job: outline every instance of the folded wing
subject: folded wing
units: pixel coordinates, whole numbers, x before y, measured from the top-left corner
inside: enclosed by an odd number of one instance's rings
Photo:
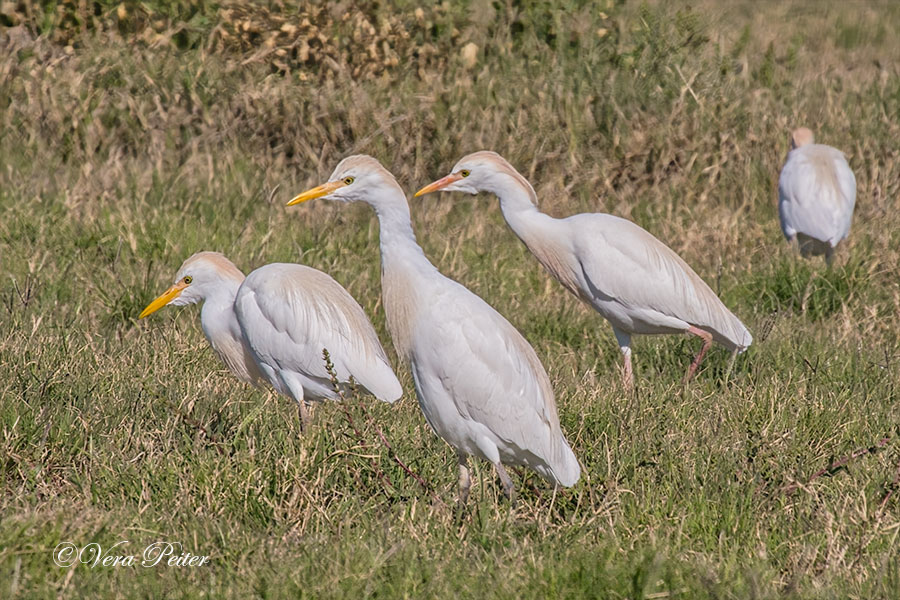
[[[323,359],[323,349],[328,349],[338,381],[345,382],[352,376],[359,385],[381,400],[392,402],[400,397],[402,390],[373,328],[363,310],[347,291],[325,273],[302,265],[276,263],[262,267],[249,275],[239,289],[235,302],[235,310],[246,340],[259,361],[280,369],[325,382],[330,378]]]

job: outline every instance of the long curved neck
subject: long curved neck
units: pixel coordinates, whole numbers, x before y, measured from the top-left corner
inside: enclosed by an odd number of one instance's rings
[[[541,212],[536,205],[536,195],[532,187],[525,178],[516,172],[500,172],[492,178],[486,190],[494,194],[499,198],[501,211],[507,223],[519,238],[530,248],[541,231],[552,226],[556,219]]]
[[[516,172],[503,172],[493,178],[490,191],[498,196],[504,218],[509,226],[546,270],[571,292],[577,296],[582,297],[578,282],[571,244],[571,233],[568,229],[566,221],[556,219],[539,211],[535,203],[536,195],[530,184]]]
[[[412,328],[422,299],[429,287],[425,282],[431,280],[438,272],[417,242],[412,228],[408,204],[402,190],[390,190],[371,203],[378,217],[380,230],[380,245],[382,265],[382,295],[387,324],[397,353],[408,361],[412,361]]]
[[[409,206],[402,191],[398,188],[393,194],[383,196],[376,202],[371,203],[378,217],[380,232],[380,247],[382,258],[383,269],[394,268],[408,268],[431,271],[436,269],[427,258],[418,243],[412,228]]]

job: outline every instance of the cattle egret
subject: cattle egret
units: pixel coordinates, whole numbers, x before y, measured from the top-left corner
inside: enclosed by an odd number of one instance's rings
[[[362,309],[345,289],[327,274],[304,265],[276,263],[257,268],[245,278],[239,269],[223,255],[215,252],[200,252],[187,259],[178,271],[173,285],[143,310],[140,319],[169,304],[177,306],[202,302],[201,325],[208,342],[230,370],[241,380],[254,383],[263,378],[277,391],[297,401],[303,426],[308,420],[305,401],[338,398],[323,359],[323,349],[328,349],[340,387],[347,389],[351,376],[362,390],[385,402],[393,402],[402,395],[402,390],[373,328]]]
[[[498,196],[505,221],[538,260],[566,289],[591,306],[610,322],[624,359],[624,384],[630,388],[633,384],[631,337],[636,334],[663,334],[686,333],[700,337],[704,342],[685,375],[685,383],[691,379],[713,340],[729,349],[741,352],[751,344],[752,338],[745,326],[730,312],[702,279],[673,251],[641,227],[625,219],[602,213],[586,213],[558,219],[540,212],[536,205],[536,195],[530,183],[503,158],[494,152],[484,151],[471,154],[460,160],[449,175],[419,190],[416,196],[436,191],[489,192]]]
[[[326,183],[294,197],[290,205],[321,197],[344,202],[361,201],[372,206],[379,220],[382,267],[382,293],[387,322],[397,351],[410,364],[419,403],[429,426],[456,450],[458,456],[460,503],[465,503],[471,483],[466,456],[479,456],[495,465],[508,498],[514,502],[514,486],[503,465],[524,465],[554,484],[570,487],[580,478],[580,466],[561,430],[550,381],[536,353],[515,327],[479,297],[455,281],[443,276],[424,254],[413,233],[406,196],[394,178],[377,160],[367,156],[352,156],[342,160]]]
[[[836,246],[849,235],[856,196],[856,179],[842,152],[830,146],[814,143],[813,133],[805,127],[793,131],[791,138],[791,148],[779,178],[779,212],[782,230],[789,242],[797,241],[800,252],[805,257],[825,254],[826,263],[831,264]]]

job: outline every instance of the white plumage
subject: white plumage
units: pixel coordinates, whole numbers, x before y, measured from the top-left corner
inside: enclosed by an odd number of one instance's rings
[[[297,264],[273,263],[256,269],[246,279],[237,292],[234,302],[234,310],[247,344],[269,383],[278,391],[297,400],[317,400],[338,398],[323,360],[323,348],[329,352],[338,381],[345,387],[352,377],[363,390],[384,401],[393,402],[402,395],[402,389],[372,326],[363,310],[347,291],[328,275],[315,269]]]
[[[168,304],[181,305],[204,302],[200,323],[208,341],[229,369],[242,380],[254,383],[264,378],[275,390],[297,400],[302,420],[306,421],[305,401],[337,398],[323,360],[323,348],[329,351],[339,383],[345,387],[352,376],[362,390],[384,401],[393,402],[403,394],[373,327],[362,309],[345,289],[327,274],[303,265],[275,263],[258,268],[246,277],[222,254],[203,251],[188,258],[179,270],[174,284],[141,313],[141,319]]]
[[[430,288],[421,295],[423,309],[418,314],[408,353],[421,408],[428,422],[438,434],[459,452],[480,457],[494,464],[522,465],[531,468],[547,480],[567,487],[575,484],[580,477],[580,467],[561,431],[550,381],[534,350],[511,324],[478,296],[456,282],[446,278],[435,270]]]
[[[146,307],[138,318],[144,318],[167,305],[179,306],[203,302],[201,313],[201,327],[211,347],[224,364],[238,379],[257,386],[262,375],[249,349],[246,345],[233,306],[234,298],[245,278],[243,274],[228,258],[217,252],[198,252],[185,260],[177,272],[173,285]]]
[[[713,339],[730,350],[743,351],[752,343],[752,336],[746,328],[724,305],[712,290],[676,253],[639,226],[625,219],[602,213],[579,214],[559,220],[538,211],[534,189],[506,160],[494,152],[482,151],[466,156],[457,163],[450,174],[420,190],[416,195],[437,191],[490,192],[499,197],[503,215],[508,224],[543,266],[567,289],[595,309],[611,323],[624,358],[624,377],[626,385],[632,385],[631,336],[637,334],[689,333],[701,337],[704,343],[688,370],[685,380],[690,380]]]
[[[856,196],[856,179],[842,152],[830,146],[814,143],[812,132],[806,128],[799,128],[792,133],[791,148],[779,178],[779,212],[782,230],[789,242],[797,241],[802,256],[824,255],[830,264],[836,246],[849,235]]]
[[[295,197],[291,205],[321,196],[342,201],[364,201],[373,207],[379,219],[383,282],[383,298],[388,325],[399,354],[409,361],[420,406],[429,425],[458,453],[460,470],[460,498],[464,503],[471,485],[465,456],[476,455],[495,464],[508,496],[513,498],[513,485],[502,464],[526,465],[554,484],[573,486],[580,477],[580,467],[561,430],[550,381],[534,350],[514,327],[483,300],[458,283],[442,275],[425,256],[412,231],[408,205],[403,192],[392,175],[375,160],[366,156],[351,156],[340,163],[327,183]]]

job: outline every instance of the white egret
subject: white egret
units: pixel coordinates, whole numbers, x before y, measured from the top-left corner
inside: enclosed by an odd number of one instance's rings
[[[419,403],[429,426],[456,450],[458,456],[460,501],[465,503],[471,485],[466,456],[475,455],[493,463],[500,477],[507,497],[514,500],[514,486],[503,465],[526,465],[553,484],[572,487],[580,477],[580,466],[561,430],[550,381],[536,353],[515,327],[479,297],[455,281],[443,276],[424,254],[413,233],[406,196],[394,178],[377,160],[367,156],[350,156],[339,163],[327,183],[296,196],[288,205],[322,197],[344,202],[361,201],[371,205],[379,219],[382,268],[382,295],[388,326],[397,351],[410,364]]]
[[[199,252],[186,259],[176,274],[174,283],[140,313],[139,318],[143,319],[166,305],[179,306],[203,302],[201,313],[201,327],[211,347],[229,370],[240,380],[257,386],[262,375],[249,349],[245,343],[233,307],[234,297],[245,278],[242,272],[225,256],[216,252]]]
[[[743,324],[731,313],[703,280],[673,251],[641,227],[625,219],[604,213],[586,213],[558,219],[540,212],[536,205],[536,195],[530,183],[499,155],[488,150],[467,155],[455,165],[450,174],[418,191],[416,196],[436,191],[489,192],[498,196],[505,221],[543,266],[569,291],[591,306],[610,322],[624,359],[624,381],[627,388],[633,385],[631,338],[636,334],[691,334],[701,338],[704,343],[689,367],[684,382],[690,381],[713,340],[733,351],[743,352],[751,343],[752,336]]]
[[[140,319],[169,304],[177,306],[202,302],[201,325],[208,342],[230,370],[241,380],[254,383],[263,378],[277,391],[294,399],[298,404],[303,426],[309,418],[304,403],[308,401],[338,398],[323,359],[323,348],[328,350],[340,385],[346,388],[351,376],[362,390],[385,402],[393,402],[402,395],[402,390],[375,332],[363,310],[347,291],[327,274],[304,265],[276,263],[257,268],[245,278],[239,269],[219,252],[200,252],[187,259],[178,271],[173,285],[143,310]]]
[[[789,242],[797,241],[800,252],[805,257],[825,254],[826,263],[831,264],[836,246],[849,235],[856,196],[856,179],[843,153],[833,147],[814,143],[812,131],[802,126],[793,132],[791,138],[791,148],[779,178],[779,212],[782,230]]]

